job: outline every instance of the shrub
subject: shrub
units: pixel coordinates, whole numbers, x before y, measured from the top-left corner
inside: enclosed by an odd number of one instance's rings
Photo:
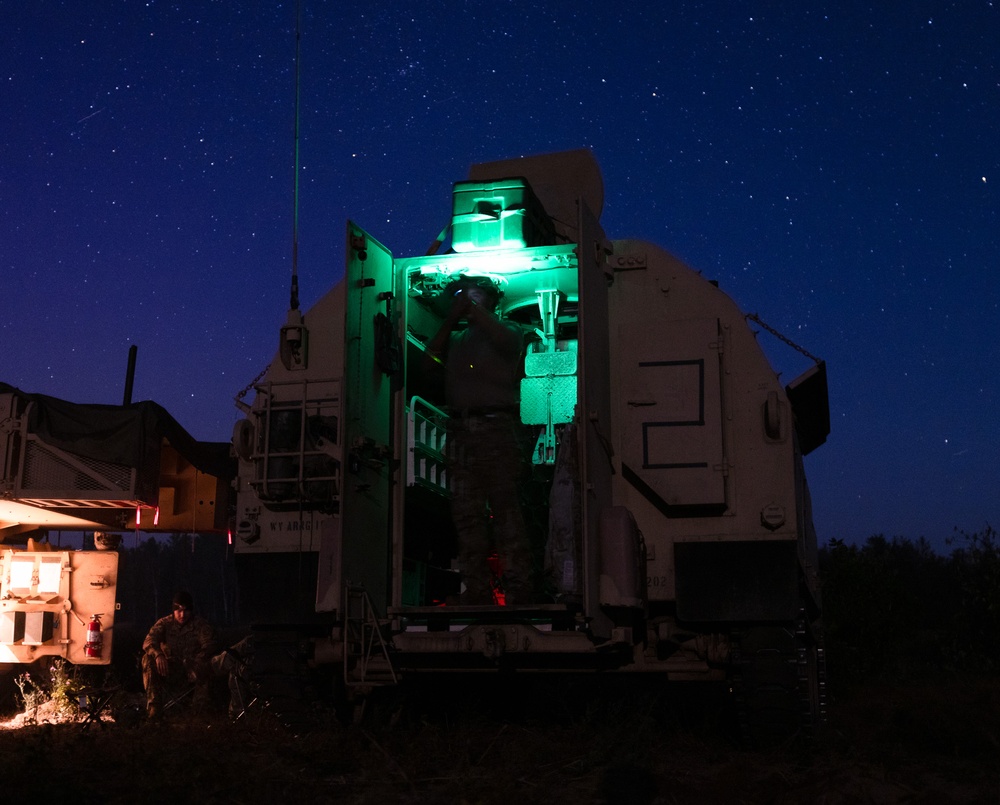
[[[960,596],[960,606],[957,614],[955,634],[956,651],[965,664],[976,670],[997,670],[1000,666],[1000,648],[997,637],[1000,633],[1000,535],[990,525],[984,531],[970,534],[956,530],[956,536],[949,540],[950,545],[960,545],[952,551],[951,560]]]
[[[55,715],[64,718],[74,718],[80,713],[79,698],[81,686],[74,677],[75,666],[60,658],[55,658],[48,667],[48,683],[40,682],[28,673],[21,674],[14,680],[19,690],[25,714],[30,714],[36,721],[39,709],[51,703]]]

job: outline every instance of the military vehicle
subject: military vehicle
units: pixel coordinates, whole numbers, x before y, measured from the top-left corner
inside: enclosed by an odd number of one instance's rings
[[[427,254],[399,257],[354,221],[346,224],[346,275],[304,313],[294,298],[271,365],[241,393],[232,444],[239,461],[233,529],[242,611],[263,643],[280,644],[305,667],[328,667],[354,698],[418,673],[568,671],[658,674],[668,682],[728,681],[752,730],[795,730],[821,723],[825,705],[816,539],[802,457],[823,443],[829,432],[826,371],[822,360],[785,386],[769,363],[746,314],[713,282],[654,244],[609,238],[602,229],[603,181],[593,156],[583,150],[475,165],[454,187],[450,225]],[[443,289],[461,275],[488,280],[503,292],[497,313],[524,332],[524,365],[519,413],[530,438],[524,454],[532,469],[521,496],[547,595],[531,605],[505,606],[499,555],[493,606],[462,606],[450,505],[447,408],[440,379],[426,361],[427,345],[447,312]]]
[[[130,391],[135,352],[131,352],[124,405],[78,404],[0,384],[0,669],[59,657],[81,666],[108,665],[112,660],[118,578],[118,548],[123,530],[225,532],[228,525],[230,483],[233,473],[229,444],[198,443],[162,408],[151,402],[130,403]],[[60,546],[49,539],[51,531],[92,532],[95,549],[81,550]]]

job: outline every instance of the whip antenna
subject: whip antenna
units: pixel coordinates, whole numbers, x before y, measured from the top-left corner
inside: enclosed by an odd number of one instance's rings
[[[295,54],[294,153],[292,242],[292,270],[290,294],[290,303],[286,324],[281,329],[279,352],[282,363],[287,370],[302,370],[308,367],[308,331],[299,308],[298,269],[298,228],[300,149],[299,145],[300,115],[300,90],[301,80],[300,57],[301,27],[301,0],[297,0],[296,11],[295,38],[296,42]]]
[[[295,61],[294,147],[293,202],[292,251],[292,270],[290,300],[290,310],[298,310],[299,305],[298,292],[298,227],[300,152],[299,144],[300,134],[300,52],[301,30],[300,26],[301,16],[301,0],[296,2]]]

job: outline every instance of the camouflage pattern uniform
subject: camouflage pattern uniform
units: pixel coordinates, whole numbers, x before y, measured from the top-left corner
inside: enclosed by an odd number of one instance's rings
[[[142,670],[147,699],[147,713],[157,714],[161,711],[165,691],[168,687],[179,690],[189,683],[196,684],[195,699],[200,705],[208,701],[208,687],[212,674],[210,662],[216,648],[215,631],[208,621],[199,615],[193,614],[185,624],[178,623],[172,614],[156,620],[143,642]],[[161,676],[156,667],[156,657],[161,654],[166,655],[169,665],[168,677]]]
[[[495,546],[503,567],[503,585],[507,604],[528,603],[531,589],[532,559],[519,499],[519,489],[523,472],[523,457],[520,421],[515,413],[499,412],[453,417],[449,431],[448,449],[452,494],[452,517],[459,539],[459,566],[466,588],[462,601],[469,604],[492,604],[491,574],[486,559]]]
[[[523,428],[520,421],[518,405],[522,333],[515,323],[501,322],[500,338],[474,326],[453,335],[448,346],[446,393],[451,416],[447,446],[452,497],[452,516],[459,542],[459,566],[466,588],[461,601],[468,604],[492,604],[491,573],[486,559],[495,547],[503,568],[503,587],[508,603],[527,603],[531,596],[532,555],[527,537],[518,491],[525,472]]]

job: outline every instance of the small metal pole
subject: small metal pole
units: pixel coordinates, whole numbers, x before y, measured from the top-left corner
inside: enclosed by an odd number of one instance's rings
[[[129,349],[123,402],[123,406],[131,405],[137,352],[137,345],[132,344]]]

